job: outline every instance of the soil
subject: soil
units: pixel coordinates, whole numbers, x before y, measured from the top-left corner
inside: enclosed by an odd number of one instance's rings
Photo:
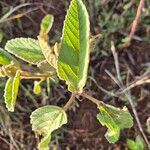
[[[98,112],[96,106],[92,103],[84,100],[80,102],[80,106],[77,110],[77,113],[69,112],[69,123],[68,128],[69,130],[61,144],[63,149],[67,148],[73,150],[83,149],[88,150],[86,149],[93,150],[105,150],[109,149],[116,150],[125,150],[126,148],[125,142],[129,138],[133,138],[140,134],[137,125],[136,121],[134,121],[134,125],[131,129],[127,129],[121,132],[121,137],[119,141],[115,144],[111,144],[107,142],[104,136],[105,132],[106,132],[106,128],[101,126],[98,122],[95,116]],[[129,68],[130,68],[134,77],[135,78],[143,74],[141,63],[142,64],[149,62],[150,58],[150,51],[147,49],[150,49],[150,44],[146,43],[144,44],[133,42],[132,46],[120,53],[119,56],[121,70],[127,72]],[[141,123],[146,133],[146,129],[145,127],[146,121],[149,116],[150,112],[150,100],[149,95],[150,97],[149,89],[150,91],[150,86],[145,85],[136,88],[132,90],[132,96],[136,98],[137,104],[138,102],[136,109],[138,113]],[[115,84],[111,80],[109,77],[106,77],[106,73],[104,73],[105,68],[106,69],[114,71],[114,62],[112,56],[96,60],[96,63],[92,60],[91,64],[97,64],[92,66],[92,68],[96,68],[94,73],[95,77],[93,78],[98,82],[96,83],[104,88],[108,89],[111,87],[115,88]],[[93,84],[89,83],[86,88],[87,93],[98,99],[103,100],[106,95]],[[120,99],[116,98],[108,99],[104,101],[110,104],[115,105],[113,106],[124,107],[124,102]],[[131,113],[132,111],[130,105],[127,105]],[[150,141],[150,137],[147,133],[147,135]],[[143,93],[145,90],[145,94]]]

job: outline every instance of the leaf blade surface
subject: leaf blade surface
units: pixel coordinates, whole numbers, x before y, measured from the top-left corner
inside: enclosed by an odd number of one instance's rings
[[[16,73],[15,77],[10,77],[7,81],[6,85],[5,86],[4,95],[6,106],[8,110],[9,111],[14,112],[14,110],[16,103],[17,96],[19,88],[20,80],[20,71],[19,69]]]
[[[43,54],[42,53],[38,40],[37,40],[30,38],[16,38],[14,39],[13,39],[7,42],[5,46],[5,49],[10,53],[23,60],[32,64],[36,64],[44,60],[45,60],[45,58]]]
[[[62,125],[67,123],[67,116],[65,112],[62,108],[58,107],[59,106],[47,105],[49,106],[44,106],[40,108],[39,108],[33,112],[32,113],[30,117],[31,118],[32,130],[43,136],[43,139],[42,137],[41,141],[38,146],[40,150],[43,150],[45,147],[45,150],[47,150],[49,146],[48,147],[51,137],[51,133],[55,130],[61,127]]]
[[[65,80],[68,85],[68,87],[69,91],[73,92],[74,91],[82,92],[82,90],[85,85],[86,80],[87,78],[87,74],[89,59],[89,19],[87,11],[84,5],[81,0],[72,0],[71,4],[69,9],[64,23],[63,34],[62,38],[60,51],[57,64],[57,71],[60,78],[60,79]]]
[[[105,135],[106,139],[111,143],[115,143],[119,138],[120,134],[120,130],[126,128],[131,128],[133,125],[133,119],[127,108],[125,106],[123,109],[117,108],[113,106],[104,104],[100,104],[99,103],[98,108],[100,112],[97,116],[98,121],[104,126],[106,126],[108,129]]]

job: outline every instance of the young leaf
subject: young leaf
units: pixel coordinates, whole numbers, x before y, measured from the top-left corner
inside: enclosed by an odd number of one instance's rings
[[[54,106],[50,105],[48,106],[44,106],[40,108],[39,108],[33,112],[32,113],[30,117],[31,118],[32,130],[43,136],[40,143],[39,142],[38,148],[41,150],[48,150],[49,144],[51,137],[51,133],[55,130],[61,127],[62,125],[67,123],[67,116],[64,110],[57,106]]]
[[[51,140],[51,133],[47,133],[41,140],[39,144],[38,145],[38,149],[41,150],[49,150],[49,144]]]
[[[19,64],[19,62],[12,56],[6,51],[4,49],[0,48],[0,64],[4,66],[9,65],[11,62],[12,61],[17,64]]]
[[[45,59],[44,55],[42,54],[40,46],[38,40],[37,40],[30,38],[15,38],[17,39],[13,39],[7,42],[5,46],[5,49],[12,54],[19,58],[32,64],[36,64]]]
[[[135,141],[130,139],[127,140],[127,145],[130,150],[144,150],[145,148],[145,146],[143,140],[140,136],[137,136]]]
[[[144,150],[145,148],[144,142],[142,138],[138,135],[138,137],[137,135],[135,142],[136,140],[136,144],[138,148],[137,150]]]
[[[133,124],[133,119],[131,115],[125,106],[123,109],[121,109],[117,108],[110,105],[103,104],[99,104],[98,108],[100,111],[100,112],[97,116],[97,118],[102,125],[107,127],[108,129],[108,130],[105,135],[106,139],[110,142],[112,143],[116,142],[119,138],[121,128],[122,129],[127,128],[131,128]]]
[[[40,36],[42,36],[44,34],[48,34],[48,33],[50,30],[52,26],[54,21],[54,17],[53,16],[48,14],[48,15],[45,16],[42,20],[41,25]]]
[[[89,19],[87,11],[82,1],[83,0],[72,0],[71,4],[69,9],[64,23],[63,34],[62,38],[60,51],[57,63],[57,71],[60,79],[65,80],[68,85],[68,87],[69,91],[73,92],[75,91],[82,92],[82,90],[85,85],[86,80],[87,78],[87,74],[89,59]]]
[[[57,60],[55,55],[49,45],[47,41],[43,38],[39,36],[38,37],[39,43],[43,54],[45,57],[48,63],[55,68],[56,68],[56,60]]]
[[[136,141],[134,141],[130,139],[127,140],[127,145],[130,150],[137,150],[137,146],[135,142]]]
[[[34,85],[33,92],[38,95],[39,94],[41,93],[41,89],[40,82],[36,81],[35,80]]]
[[[12,77],[8,79],[6,84],[5,86],[4,95],[6,106],[8,110],[9,111],[13,112],[15,107],[17,95],[18,94],[20,79],[20,72],[19,69],[16,73],[15,77]]]

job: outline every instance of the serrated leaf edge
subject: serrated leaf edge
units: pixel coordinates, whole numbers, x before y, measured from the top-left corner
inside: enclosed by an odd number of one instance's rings
[[[13,112],[13,108],[11,107],[11,108],[9,106],[7,102],[7,88],[8,88],[8,86],[10,84],[10,82],[12,82],[13,81],[13,78],[12,77],[7,80],[6,84],[5,84],[5,89],[4,89],[4,99],[5,99],[6,108],[8,109],[8,111],[12,111]],[[11,80],[12,80],[12,81]]]
[[[15,86],[15,82],[16,82],[18,76],[20,76],[20,70],[18,70],[15,75],[15,77],[11,77],[7,80],[4,91],[4,96],[6,107],[8,110],[8,111],[13,112],[14,112],[14,109],[15,105],[17,96],[15,96],[15,91],[14,90]],[[12,81],[12,88],[11,95],[12,93],[11,98],[11,108],[8,106],[6,98],[7,93],[6,89],[10,83],[11,79]],[[18,84],[18,88],[19,90],[19,86]],[[14,107],[12,107],[13,105]]]
[[[39,61],[35,63],[31,61],[26,60],[26,59],[21,56],[17,55],[14,51],[12,51],[7,48],[7,44],[11,43],[11,42],[16,40],[17,39],[31,39],[36,41],[36,39],[31,38],[27,38],[21,37],[19,38],[15,38],[8,41],[5,46],[6,51],[7,51],[17,57],[23,60],[24,61],[34,65],[36,65],[42,61],[45,60],[44,58],[45,58],[43,55],[43,59],[43,60],[39,60]],[[37,41],[38,41],[38,40],[37,39]],[[40,45],[39,46],[40,48]],[[42,53],[41,52],[41,54],[42,54]]]
[[[89,44],[87,48],[88,50],[88,56],[87,60],[86,67],[83,68],[86,70],[86,74],[85,71],[82,72],[84,72],[84,76],[83,74],[84,78],[83,76],[82,79],[77,78],[79,79],[77,80],[81,80],[78,82],[78,87],[73,87],[72,84],[67,81],[62,77],[61,76],[59,73],[58,68],[58,58],[56,61],[56,66],[57,64],[56,70],[57,74],[60,79],[65,81],[68,86],[68,88],[72,93],[73,91],[71,90],[74,90],[74,92],[82,93],[82,89],[80,89],[81,87],[80,87],[81,85],[79,85],[83,82],[85,83],[87,79],[88,68],[89,62],[90,51],[89,48],[90,47]],[[66,21],[70,10],[74,2],[75,1],[79,1],[77,0],[73,0],[70,2],[69,9],[67,11],[67,16],[66,14],[64,24],[62,32],[61,41],[62,41],[63,36],[64,38],[64,33]],[[83,0],[79,0],[80,2],[80,4],[81,2],[83,6],[82,9],[86,10],[84,11],[85,15],[86,16],[88,17],[87,22],[87,26],[89,33],[90,31],[90,27],[89,16],[85,6],[82,1]],[[79,62],[81,61],[83,63],[82,59],[79,57]],[[88,32],[87,38],[91,36],[89,34]],[[79,70],[78,72],[78,78],[79,76]],[[84,84],[83,86],[82,84],[82,88],[85,86]],[[73,89],[76,88],[78,89]],[[79,25],[80,27],[80,24]],[[79,68],[80,70],[80,67]],[[86,78],[85,76],[86,75]]]

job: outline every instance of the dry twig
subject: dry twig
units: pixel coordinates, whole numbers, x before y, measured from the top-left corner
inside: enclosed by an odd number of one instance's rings
[[[130,44],[132,40],[135,36],[135,33],[137,29],[137,27],[139,23],[141,17],[142,11],[144,7],[144,0],[140,0],[140,1],[137,11],[136,16],[132,24],[131,29],[129,36],[129,37],[128,41],[123,44],[120,45],[119,48],[125,48],[129,46],[130,46]]]
[[[142,11],[142,10],[144,7],[144,0],[141,0],[138,7],[137,11],[136,16],[132,24],[131,31],[129,37],[131,43],[131,41],[135,33],[139,22],[141,17]]]
[[[138,114],[136,110],[135,106],[130,93],[130,89],[123,92],[123,93],[129,101],[130,104],[135,118],[138,126],[139,130],[141,133],[147,145],[149,150],[150,150],[150,144],[143,130],[141,123],[139,119]],[[122,91],[123,91],[125,87],[122,81],[120,73],[119,63],[118,59],[118,55],[115,49],[115,47],[112,42],[112,46],[111,48],[113,55],[115,63],[116,71],[117,75],[117,79],[108,71],[105,72],[112,78],[112,81],[113,79],[115,83],[119,86]],[[140,83],[137,84],[141,84],[141,80]]]

